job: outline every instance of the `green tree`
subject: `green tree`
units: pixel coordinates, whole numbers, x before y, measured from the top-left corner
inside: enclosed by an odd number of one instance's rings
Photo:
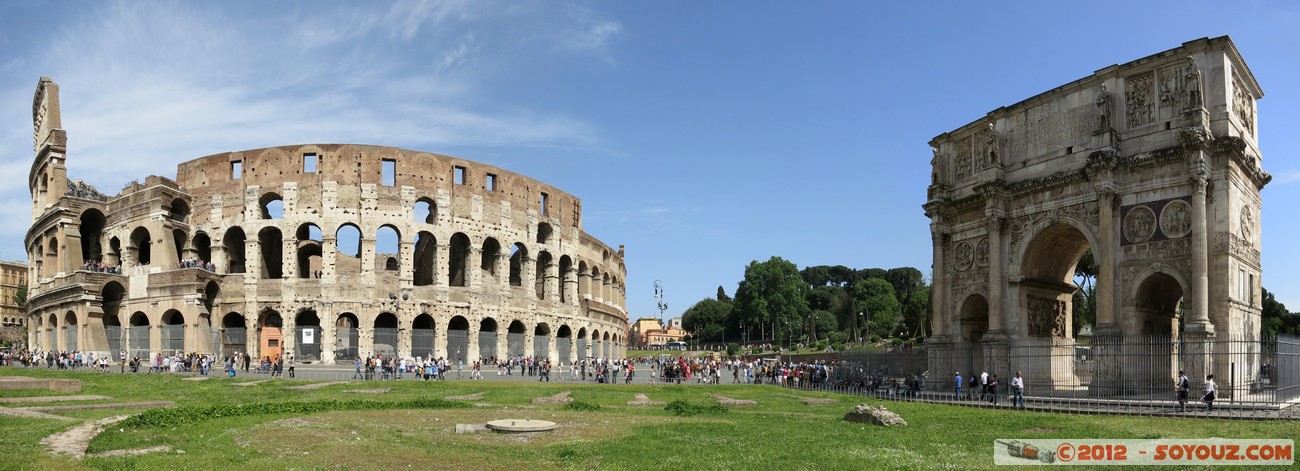
[[[901,267],[888,270],[885,275],[885,279],[894,287],[895,293],[900,303],[905,306],[908,305],[912,297],[918,288],[924,285],[923,275],[918,269],[911,267]]]
[[[726,293],[724,287],[720,285],[717,290],[716,299],[719,301],[730,303],[732,300]]]
[[[17,305],[20,311],[24,310],[25,306],[27,302],[28,293],[28,289],[26,285],[21,285],[16,289],[15,293],[12,298],[13,302]]]
[[[1076,335],[1084,325],[1095,325],[1096,313],[1096,300],[1095,285],[1097,268],[1092,250],[1088,249],[1075,265],[1074,281],[1082,288],[1072,296],[1073,319],[1072,324],[1073,331]]]
[[[1300,317],[1289,313],[1287,309],[1283,303],[1276,301],[1274,294],[1261,286],[1261,316],[1262,324],[1261,328],[1262,334],[1266,337],[1271,337],[1279,333],[1300,333],[1288,331],[1287,319],[1292,318]]]
[[[928,336],[930,324],[930,286],[924,284],[914,290],[908,301],[902,307],[903,312],[902,329],[904,336],[910,338],[923,338]]]
[[[764,262],[753,261],[745,268],[745,274],[736,291],[734,306],[738,320],[749,326],[759,325],[761,330],[771,326],[775,338],[780,339],[797,334],[803,324],[802,320],[809,310],[806,294],[810,286],[803,280],[796,264],[775,256]]]
[[[874,278],[857,283],[854,287],[853,297],[861,310],[867,312],[867,331],[881,338],[887,338],[893,335],[901,320],[901,307],[894,293],[892,285],[884,279]]]
[[[838,331],[839,323],[837,318],[832,312],[824,310],[816,310],[811,312],[811,327],[814,333],[813,340],[822,339],[827,339],[830,333]]]
[[[722,339],[732,307],[732,303],[710,298],[706,298],[696,303],[684,312],[682,322],[684,329],[692,333],[693,338],[704,341],[718,341]]]

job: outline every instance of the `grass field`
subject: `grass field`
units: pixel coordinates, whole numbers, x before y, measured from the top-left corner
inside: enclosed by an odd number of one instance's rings
[[[184,381],[175,376],[72,373],[0,368],[3,375],[72,377],[83,381],[82,393],[113,397],[92,403],[169,400],[186,409],[183,423],[111,427],[89,443],[89,454],[166,445],[174,451],[123,457],[89,457],[80,461],[48,454],[40,439],[81,422],[0,416],[0,469],[501,469],[505,470],[574,469],[991,469],[994,438],[1293,438],[1300,434],[1297,422],[1253,422],[1198,419],[1076,415],[981,409],[919,403],[884,403],[907,420],[909,425],[890,429],[842,421],[841,416],[861,398],[764,386],[672,386],[510,383],[485,381],[348,383],[328,386],[312,391],[288,391],[284,387],[309,383],[302,381],[273,381],[245,387],[235,386],[235,380]],[[458,403],[448,408],[368,408],[302,413],[258,413],[218,417],[213,406],[256,405],[264,403],[309,404],[327,401],[397,402],[481,393],[483,399]],[[558,422],[557,431],[534,435],[456,434],[454,426],[510,418],[530,418]],[[660,407],[626,405],[639,392],[654,400],[705,405],[717,404],[710,394],[757,401],[759,405],[680,417]],[[600,410],[574,410],[561,405],[533,405],[531,399],[570,390],[575,401],[600,405]],[[143,410],[114,409],[50,412],[83,421]],[[836,405],[805,405],[801,398],[838,398]],[[361,388],[392,388],[380,395],[345,392]],[[45,394],[33,391],[28,394],[4,392],[0,397]]]

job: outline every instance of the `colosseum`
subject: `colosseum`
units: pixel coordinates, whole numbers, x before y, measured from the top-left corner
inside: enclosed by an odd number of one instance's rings
[[[334,363],[374,354],[403,357],[432,356],[468,362],[491,357],[538,356],[566,364],[586,357],[621,358],[628,326],[624,303],[626,269],[622,245],[616,250],[581,230],[581,200],[542,182],[491,166],[444,155],[380,146],[341,144],[295,145],[222,153],[180,163],[175,180],[154,175],[128,184],[113,197],[66,175],[67,135],[60,122],[58,87],[50,78],[40,78],[33,101],[34,159],[29,176],[33,217],[25,239],[29,259],[28,342],[34,350],[76,351],[141,356],[187,352],[265,356],[291,353],[298,361]]]

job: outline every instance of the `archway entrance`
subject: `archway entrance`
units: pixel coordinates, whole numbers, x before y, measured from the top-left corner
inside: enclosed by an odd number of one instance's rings
[[[148,360],[150,351],[150,323],[148,317],[145,313],[137,311],[131,315],[128,347],[132,357]]]
[[[358,320],[354,313],[343,313],[336,318],[335,338],[335,358],[338,360],[354,360],[359,358],[359,343]]]
[[[959,315],[960,335],[961,343],[965,348],[964,358],[958,357],[958,370],[963,373],[968,372],[967,377],[972,378],[979,374],[980,370],[988,368],[985,364],[984,353],[981,341],[989,326],[989,316],[987,299],[980,295],[970,295],[963,303]]]
[[[227,357],[239,353],[247,353],[246,321],[243,315],[232,311],[224,316],[222,322],[222,357]]]
[[[580,328],[577,335],[577,347],[576,351],[577,357],[572,360],[576,361],[583,360],[589,356],[588,346],[589,346],[587,330],[584,328]]]
[[[65,314],[64,322],[66,338],[65,339],[65,350],[70,352],[75,351],[79,351],[78,338],[78,328],[77,317],[75,313],[70,311]]]
[[[556,347],[559,364],[564,365],[570,364],[572,360],[571,352],[572,346],[572,330],[566,325],[561,325],[557,332]]]
[[[283,353],[283,336],[282,332],[283,322],[281,315],[277,311],[268,309],[262,312],[258,322],[259,354],[260,357],[273,358]]]
[[[427,314],[421,314],[415,318],[412,324],[412,355],[416,357],[426,357],[434,355],[435,342],[436,336],[433,318]],[[463,360],[465,356],[453,356],[448,351],[448,359],[452,361]]]
[[[1131,314],[1120,319],[1121,328],[1129,339],[1125,341],[1125,357],[1137,360],[1125,362],[1118,371],[1123,375],[1122,382],[1129,387],[1129,392],[1152,394],[1168,389],[1169,379],[1178,377],[1183,352],[1180,322],[1184,289],[1181,283],[1169,274],[1156,272],[1146,277],[1139,283],[1134,300]],[[1205,372],[1193,366],[1195,361],[1187,361],[1189,378],[1204,379]]]
[[[447,351],[448,358],[468,358],[468,330],[469,324],[466,318],[461,316],[455,316],[449,322],[447,326],[447,340],[448,344]],[[486,360],[486,357],[479,356],[481,360]],[[482,347],[480,344],[480,352]]]
[[[550,359],[550,335],[551,331],[549,325],[542,323],[537,325],[534,331],[534,349],[532,354],[535,358]]]
[[[481,359],[490,359],[497,360],[497,354],[498,325],[494,318],[485,318],[481,321],[478,336],[479,355]]]
[[[185,330],[185,321],[182,315],[179,311],[173,309],[165,312],[162,317],[162,325],[160,326],[161,340],[161,347],[165,355],[169,355],[184,352]]]
[[[515,320],[509,325],[507,335],[507,352],[510,357],[525,356],[525,340],[524,338],[526,330],[522,322]]]
[[[314,309],[304,309],[299,312],[295,318],[295,359],[303,362],[319,361],[321,356],[321,330],[319,317]]]
[[[385,358],[392,358],[396,356],[398,340],[398,321],[396,316],[391,313],[385,312],[380,314],[376,317],[373,325],[374,329],[374,336],[373,349],[375,354],[381,355]]]

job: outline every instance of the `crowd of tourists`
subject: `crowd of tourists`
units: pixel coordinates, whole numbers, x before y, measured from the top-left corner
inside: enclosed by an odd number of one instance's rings
[[[121,275],[121,266],[116,266],[108,265],[101,262],[92,260],[93,261],[88,261],[82,265],[81,270],[94,272]]]

